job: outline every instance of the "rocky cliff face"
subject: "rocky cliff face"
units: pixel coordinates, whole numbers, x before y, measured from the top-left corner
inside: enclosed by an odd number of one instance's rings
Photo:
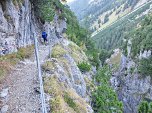
[[[29,0],[23,0],[19,1],[13,0],[2,0],[4,1],[0,1],[0,55],[16,52],[18,48],[22,47],[26,47],[27,45],[31,45],[33,42],[33,35],[34,33],[36,37],[40,33],[40,29],[38,21],[36,20],[34,16],[34,12],[32,10],[32,6]]]
[[[68,113],[66,112],[73,113],[77,112],[84,113],[92,113],[93,111],[90,105],[89,106],[90,100],[90,95],[91,97],[90,88],[91,88],[93,71],[91,71],[87,73],[82,73],[77,66],[80,62],[88,60],[84,52],[77,45],[72,42],[67,40],[68,39],[59,39],[52,49],[52,53],[51,54],[52,58],[47,60],[46,63],[41,67],[43,67],[45,83],[45,91],[47,92],[48,96],[48,100],[50,101],[51,111],[55,112],[59,112]],[[70,102],[69,104],[69,101],[73,101],[73,105],[72,107]],[[70,100],[66,101],[66,96]]]
[[[112,78],[111,79],[111,83],[113,87],[117,92],[119,99],[123,102],[124,106],[124,112],[127,113],[137,113],[138,111],[138,105],[139,105],[141,101],[145,100],[150,101],[152,100],[152,89],[151,78],[150,76],[146,76],[144,77],[140,74],[138,72],[137,67],[137,63],[135,63],[131,58],[123,56],[122,54],[121,60],[121,64],[119,70],[115,73],[114,73]],[[146,56],[144,54],[144,56],[140,55],[142,57]]]

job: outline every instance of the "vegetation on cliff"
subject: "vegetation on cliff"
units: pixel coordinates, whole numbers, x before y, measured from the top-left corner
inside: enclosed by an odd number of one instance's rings
[[[45,92],[49,94],[52,97],[50,101],[51,108],[51,112],[54,113],[68,113],[66,112],[73,113],[87,113],[87,109],[86,109],[88,105],[87,104],[76,92],[76,91],[71,88],[66,87],[67,84],[59,81],[57,77],[55,76],[57,75],[52,75],[51,77],[47,78],[45,78],[45,82],[44,84],[45,88]]]
[[[147,58],[142,59],[139,64],[139,73],[140,73],[144,76],[151,76],[152,78],[152,55],[151,57],[147,59]]]
[[[142,22],[141,20],[139,27],[135,28],[130,32],[126,35],[127,39],[128,40],[131,40],[131,45],[129,45],[131,48],[131,57],[134,59],[138,59],[137,58],[140,54],[145,52],[146,51],[152,50],[152,35],[151,31],[152,27],[152,14],[150,14],[146,16],[143,20]],[[152,76],[152,70],[151,72],[152,68],[152,61],[151,63],[152,59],[151,56],[148,58],[143,58],[138,61],[136,60],[137,64],[139,65],[138,68],[140,74],[144,76]],[[126,42],[124,44],[123,50],[124,48],[124,53],[127,54],[127,50],[128,42],[127,40]]]
[[[139,55],[141,50],[142,52],[146,50],[147,52],[147,50],[151,50],[152,48],[152,38],[151,40],[152,34],[151,30],[152,28],[152,16],[151,14],[147,16],[143,21],[144,22],[142,22],[140,27],[132,31],[129,36],[131,37],[132,41],[132,50],[131,48],[132,57],[134,57],[138,55],[138,53]]]
[[[96,113],[111,113],[115,112],[118,113],[122,113],[123,111],[123,106],[122,102],[119,101],[117,97],[116,93],[112,88],[109,83],[110,78],[111,76],[111,72],[108,66],[104,66],[101,70],[98,71],[95,77],[96,79],[97,84],[100,84],[96,87],[98,88],[93,92],[92,96],[93,108]]]
[[[143,101],[143,103],[142,101],[138,108],[138,113],[152,113],[152,102],[148,103],[147,101]]]

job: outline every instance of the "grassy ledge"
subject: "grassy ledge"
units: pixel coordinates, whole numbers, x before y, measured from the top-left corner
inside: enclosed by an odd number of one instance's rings
[[[34,50],[34,46],[29,46],[25,48],[20,48],[18,51],[18,52],[10,54],[4,56],[0,56],[0,83],[10,71],[14,65],[16,65],[19,61],[30,57],[32,54]]]

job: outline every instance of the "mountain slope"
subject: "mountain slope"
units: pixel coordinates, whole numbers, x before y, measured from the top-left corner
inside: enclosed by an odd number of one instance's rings
[[[133,13],[126,17],[122,19],[121,19],[112,25],[102,30],[91,38],[95,41],[96,45],[96,47],[98,47],[100,49],[104,49],[109,50],[121,47],[123,43],[123,41],[126,37],[126,34],[130,32],[133,29],[131,28],[136,28],[142,20],[150,11],[151,13],[151,7],[150,7],[152,3],[151,1],[150,3],[139,9]]]
[[[123,101],[124,105],[124,109],[125,113],[131,112],[132,113],[137,113],[139,109],[139,106],[140,105],[140,112],[145,112],[143,111],[149,109],[147,108],[145,109],[143,104],[140,104],[143,101],[147,103],[147,104],[151,102],[152,98],[152,92],[151,87],[152,87],[151,83],[152,71],[152,61],[151,63],[152,55],[152,39],[151,35],[152,35],[150,31],[152,27],[152,23],[151,21],[152,17],[152,13],[146,16],[146,18],[139,24],[141,25],[131,30],[126,37],[127,37],[124,44],[123,50],[125,54],[125,55],[121,54],[121,62],[119,67],[117,71],[113,73],[113,78],[112,76],[111,81],[113,88],[117,91],[118,95],[118,98]],[[112,56],[115,57],[117,56]]]
[[[78,17],[78,19],[82,18],[83,12],[84,10],[85,12],[85,10],[88,6],[90,0],[76,0],[72,2],[71,1],[68,5],[72,8],[70,9],[75,12],[76,16]]]
[[[87,1],[82,10],[82,8],[76,8],[75,1],[72,5],[72,2],[70,5],[74,12],[77,14],[78,18],[80,18],[81,21],[80,21],[83,26],[87,28],[89,27],[89,29],[93,32],[99,29],[104,28],[108,25],[113,22],[130,12],[134,9],[143,4],[147,2],[149,0],[118,0],[120,1],[116,0],[90,0],[92,1]],[[80,15],[81,13],[81,16],[78,15]],[[78,13],[79,11],[79,14]]]

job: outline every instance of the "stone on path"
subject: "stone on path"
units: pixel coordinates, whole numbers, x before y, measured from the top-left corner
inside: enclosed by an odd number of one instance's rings
[[[1,98],[5,98],[8,94],[9,89],[7,88],[5,89],[4,89],[0,92],[0,96]]]
[[[10,106],[6,105],[2,107],[0,111],[0,113],[7,113],[9,107]]]

